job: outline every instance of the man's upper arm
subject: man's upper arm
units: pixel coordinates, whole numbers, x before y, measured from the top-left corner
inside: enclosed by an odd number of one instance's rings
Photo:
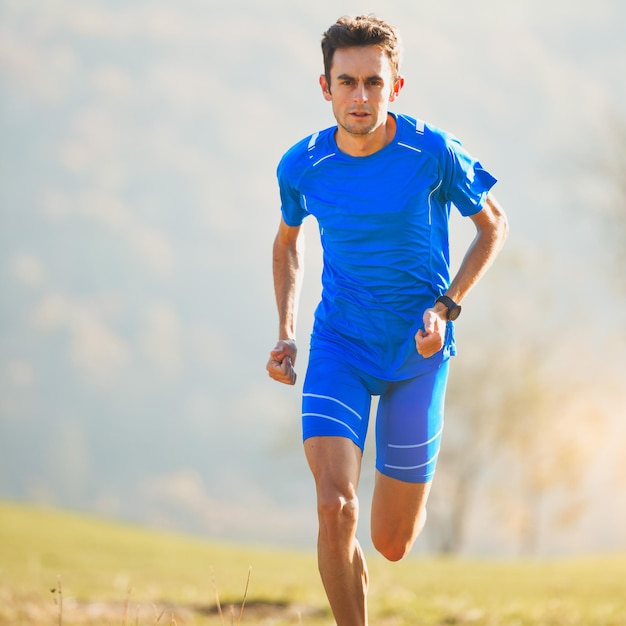
[[[285,222],[284,218],[281,218],[277,235],[276,236],[276,244],[281,246],[292,247],[296,247],[301,231],[301,225],[295,226],[290,226]]]
[[[497,231],[503,229],[505,233],[508,229],[507,219],[505,213],[493,194],[489,193],[484,204],[482,209],[478,212],[470,216],[476,227],[479,231],[489,230],[493,230]]]

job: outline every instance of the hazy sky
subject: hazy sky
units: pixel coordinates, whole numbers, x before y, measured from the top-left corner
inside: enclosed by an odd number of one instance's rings
[[[452,131],[500,179],[495,191],[510,216],[512,233],[501,263],[468,300],[458,342],[469,354],[478,351],[493,359],[524,352],[534,341],[542,346],[536,362],[552,376],[585,381],[607,426],[597,444],[603,457],[582,490],[586,498],[616,473],[624,403],[622,391],[624,333],[618,308],[600,323],[593,321],[598,292],[610,291],[617,275],[606,274],[613,250],[598,225],[612,195],[601,170],[612,151],[613,122],[626,110],[626,5],[621,0],[539,1],[356,2],[273,0],[268,2],[61,0],[0,0],[0,208],[4,225],[0,232],[0,496],[53,503],[221,536],[258,539],[314,540],[313,490],[299,448],[298,391],[268,382],[263,368],[276,331],[270,271],[270,245],[280,216],[274,169],[282,153],[297,140],[334,122],[316,83],[321,70],[320,35],[341,13],[376,12],[398,25],[404,40],[406,87],[394,108]],[[318,292],[319,253],[314,224],[308,224],[307,278],[301,307],[299,372],[304,371],[308,333]],[[566,539],[564,549],[625,545],[624,531],[597,532],[601,512],[587,515]],[[454,236],[455,251],[460,254],[472,233],[459,219]],[[597,376],[599,364],[608,364],[608,375]],[[616,505],[623,517],[626,506],[623,496]],[[619,416],[602,404],[623,407]]]

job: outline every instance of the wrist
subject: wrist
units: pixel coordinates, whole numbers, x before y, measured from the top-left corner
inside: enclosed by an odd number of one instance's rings
[[[288,341],[295,342],[296,338],[296,333],[294,328],[289,326],[284,326],[279,324],[278,340],[283,341]]]
[[[447,320],[448,314],[448,309],[443,303],[439,302],[435,302],[435,303],[432,308],[436,314],[440,317],[445,320]]]
[[[296,341],[295,337],[292,336],[280,335],[278,340],[277,341],[278,344],[282,344],[290,349],[296,349]]]
[[[456,303],[453,299],[446,295],[441,295],[436,299],[434,307],[437,314],[442,316],[444,319],[452,321],[456,320],[459,316],[461,312],[461,306]]]

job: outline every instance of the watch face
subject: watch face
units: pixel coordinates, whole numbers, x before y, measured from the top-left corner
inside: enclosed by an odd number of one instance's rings
[[[461,307],[460,305],[456,305],[456,306],[450,309],[449,310],[448,318],[452,321],[456,320],[459,316],[461,312]]]
[[[456,320],[459,316],[461,312],[461,306],[457,304],[450,298],[447,296],[443,295],[438,297],[435,302],[441,302],[446,306],[448,310],[447,315],[447,319],[452,321]]]

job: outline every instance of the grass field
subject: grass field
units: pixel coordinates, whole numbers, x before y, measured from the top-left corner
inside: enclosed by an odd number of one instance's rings
[[[214,626],[237,624],[327,626],[333,624],[318,577],[314,553],[221,544],[113,523],[77,515],[0,502],[0,625],[20,626],[66,625],[143,626],[158,624],[184,626]],[[491,626],[626,626],[626,555],[562,560],[504,561],[410,558],[396,565],[370,554],[370,623],[374,626],[441,626],[463,624]]]

